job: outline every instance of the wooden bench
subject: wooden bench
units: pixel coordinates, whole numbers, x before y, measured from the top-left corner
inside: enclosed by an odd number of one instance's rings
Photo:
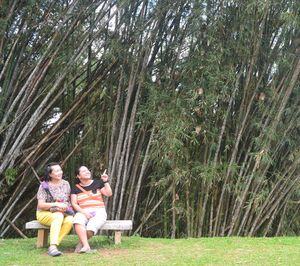
[[[121,237],[122,231],[127,230],[132,230],[132,220],[107,220],[105,224],[102,226],[101,230],[110,230],[115,231],[114,240],[116,245],[121,243]],[[28,222],[27,221],[25,228],[28,229],[37,229],[38,231],[36,246],[38,248],[47,246],[48,241],[49,227],[41,224],[36,220]]]

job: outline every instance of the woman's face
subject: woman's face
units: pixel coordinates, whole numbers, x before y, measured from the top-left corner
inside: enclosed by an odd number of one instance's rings
[[[51,173],[49,173],[49,175],[51,178],[51,180],[61,180],[63,176],[63,172],[60,166],[61,165],[52,165],[51,168]]]
[[[87,167],[83,166],[82,165],[79,169],[79,175],[77,177],[80,179],[85,179],[83,180],[91,179],[92,176],[91,173]]]

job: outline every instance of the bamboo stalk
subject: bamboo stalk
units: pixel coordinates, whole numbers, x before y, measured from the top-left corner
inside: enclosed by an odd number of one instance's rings
[[[21,215],[30,205],[35,199],[36,201],[36,195],[33,195],[35,196],[31,198],[25,205],[18,213],[13,219],[11,222],[14,223]],[[11,225],[9,224],[1,233],[0,237],[4,237],[5,233],[7,232]]]
[[[136,234],[140,231],[141,227],[146,223],[151,216],[161,203],[166,196],[171,192],[171,188],[173,187],[169,187],[169,188],[162,196],[156,204],[148,214],[142,221],[135,231],[134,232],[133,234],[135,235]]]
[[[15,230],[16,231],[18,232],[20,236],[21,236],[25,239],[29,238],[23,233],[22,232],[17,226],[14,226],[16,225],[12,222],[6,217],[5,220],[6,218],[6,220]]]

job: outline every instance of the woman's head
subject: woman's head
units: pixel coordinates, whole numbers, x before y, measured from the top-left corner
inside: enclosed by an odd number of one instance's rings
[[[60,163],[52,162],[48,164],[47,163],[45,170],[45,176],[44,180],[47,181],[51,181],[53,179],[57,180],[61,180],[63,177],[63,172],[61,166],[58,164]]]
[[[76,176],[77,180],[76,178],[76,183],[79,183],[81,179],[82,180],[87,180],[92,178],[92,175],[89,169],[85,166],[81,166],[77,168],[75,172]]]

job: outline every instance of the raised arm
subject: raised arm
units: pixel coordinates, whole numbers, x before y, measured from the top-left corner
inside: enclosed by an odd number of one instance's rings
[[[112,196],[112,190],[109,183],[107,181],[105,184],[104,182],[104,187],[100,190],[102,194],[109,197]]]
[[[109,183],[108,182],[109,177],[106,173],[106,169],[103,174],[102,173],[101,178],[104,184],[104,187],[100,190],[102,194],[109,197],[112,196],[112,190]]]

